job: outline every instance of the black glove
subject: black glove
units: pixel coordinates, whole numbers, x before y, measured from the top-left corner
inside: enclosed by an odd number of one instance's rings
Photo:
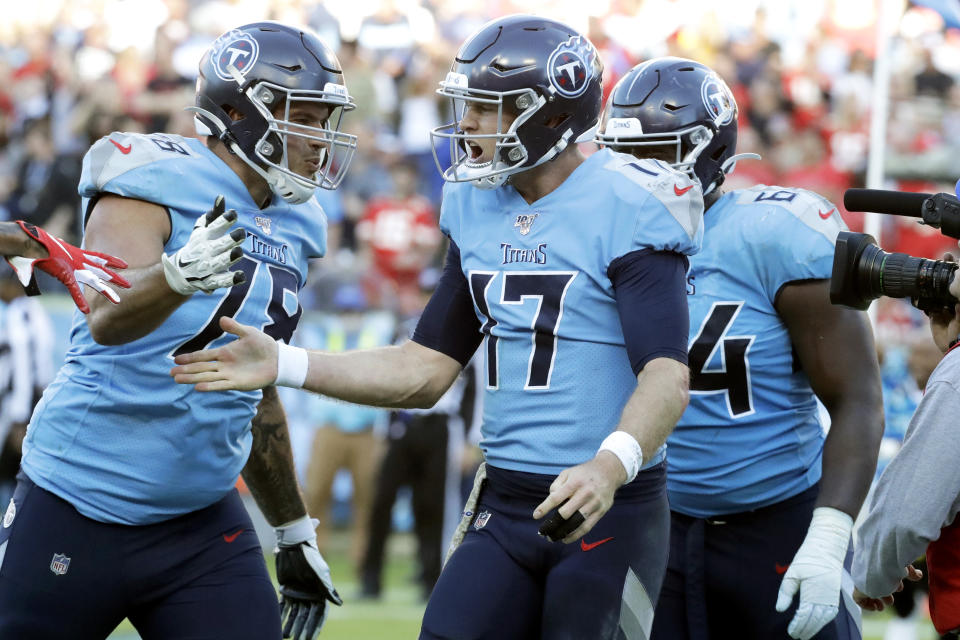
[[[329,567],[318,550],[315,532],[316,521],[305,516],[299,520],[276,529],[278,545],[275,550],[277,579],[280,585],[281,622],[283,626],[283,637],[295,640],[315,640],[326,619],[328,600],[339,606],[343,603],[332,583]]]
[[[565,500],[548,514],[538,531],[539,535],[546,537],[552,542],[556,542],[562,540],[578,528],[585,520],[584,516],[578,511],[574,512],[568,519],[563,518],[559,512],[559,508],[567,502]]]

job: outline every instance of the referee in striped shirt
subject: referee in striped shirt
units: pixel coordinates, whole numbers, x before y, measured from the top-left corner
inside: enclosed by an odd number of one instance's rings
[[[26,296],[12,269],[0,261],[0,357],[0,513],[4,510],[11,497],[20,460],[21,446],[33,408],[47,385],[52,381],[54,373],[53,352],[54,338],[52,324],[46,311],[36,298]]]

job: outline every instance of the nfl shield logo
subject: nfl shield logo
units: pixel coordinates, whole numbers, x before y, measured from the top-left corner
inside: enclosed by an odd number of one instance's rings
[[[63,554],[54,554],[50,566],[51,571],[56,575],[64,575],[67,571],[69,567],[71,559]]]
[[[474,524],[475,529],[479,530],[483,528],[488,522],[491,516],[491,513],[485,510],[478,514],[476,520]]]

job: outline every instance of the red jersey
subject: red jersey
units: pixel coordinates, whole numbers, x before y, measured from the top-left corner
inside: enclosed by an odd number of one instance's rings
[[[371,248],[375,268],[383,275],[399,283],[411,279],[415,280],[439,243],[440,235],[433,209],[428,200],[417,195],[405,199],[388,197],[374,199],[369,203],[357,228],[357,236]]]

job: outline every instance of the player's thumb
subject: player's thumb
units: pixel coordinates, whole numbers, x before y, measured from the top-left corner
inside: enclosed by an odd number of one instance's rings
[[[784,577],[779,590],[776,605],[776,611],[783,612],[789,608],[799,587],[799,580],[788,574]]]
[[[248,328],[229,316],[222,316],[220,319],[220,326],[223,330],[241,338],[247,335],[248,331]]]

